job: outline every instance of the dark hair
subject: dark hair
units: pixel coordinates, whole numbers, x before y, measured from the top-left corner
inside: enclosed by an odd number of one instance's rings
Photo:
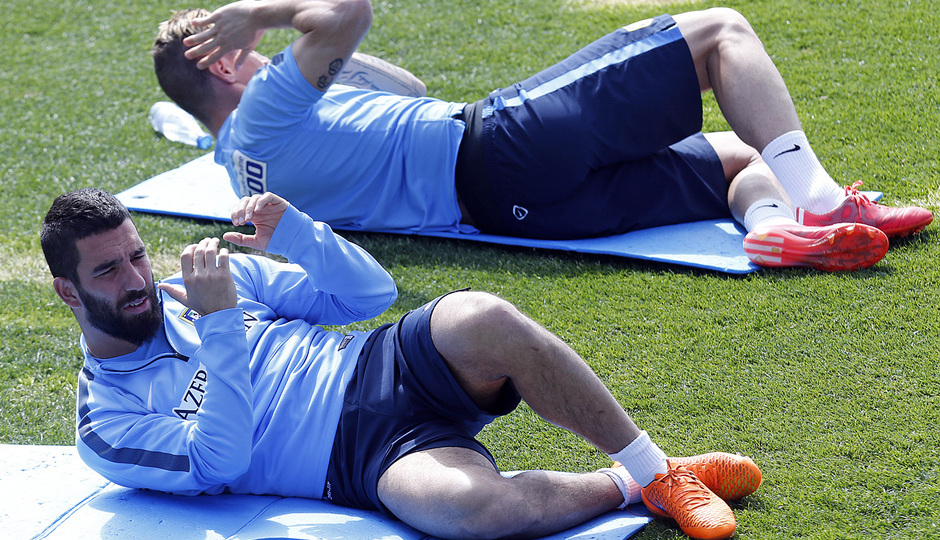
[[[193,19],[207,16],[211,13],[204,9],[188,9],[174,12],[169,20],[161,23],[151,53],[158,82],[166,95],[183,109],[205,124],[209,120],[205,105],[212,96],[211,75],[209,71],[198,69],[195,60],[187,59],[184,55],[187,48],[183,43],[183,39],[202,30],[191,23]]]
[[[116,197],[99,188],[85,188],[58,196],[54,201],[43,221],[40,233],[41,246],[49,268],[54,277],[63,277],[75,283],[79,283],[77,268],[80,258],[76,243],[86,237],[115,229],[131,218],[129,211]]]

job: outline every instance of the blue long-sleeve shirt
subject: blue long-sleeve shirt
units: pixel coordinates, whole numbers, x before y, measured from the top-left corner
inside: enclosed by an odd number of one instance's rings
[[[330,228],[290,207],[281,220],[267,250],[287,257],[291,263],[280,263],[264,257],[232,254],[230,264],[238,295],[238,306],[201,317],[162,292],[165,330],[130,354],[104,360],[93,357],[81,339],[85,362],[80,374],[77,407],[77,445],[80,456],[92,468],[116,484],[184,494],[232,492],[320,498],[346,386],[368,332],[337,333],[319,327],[375,318],[394,302],[398,294],[392,277],[365,251],[334,234]],[[179,273],[165,281],[182,284]]]

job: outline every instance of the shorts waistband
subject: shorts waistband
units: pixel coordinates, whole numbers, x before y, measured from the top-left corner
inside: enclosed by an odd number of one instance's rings
[[[464,121],[466,126],[458,151],[455,173],[455,184],[458,202],[465,217],[465,222],[487,232],[489,216],[495,215],[496,205],[491,189],[485,156],[482,112],[484,107],[484,99],[466,105],[462,114],[457,117]]]

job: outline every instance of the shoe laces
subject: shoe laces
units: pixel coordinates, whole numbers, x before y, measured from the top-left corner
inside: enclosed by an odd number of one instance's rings
[[[708,504],[710,500],[710,493],[707,487],[690,471],[683,466],[679,466],[674,468],[670,467],[666,474],[659,480],[665,487],[666,499],[674,501],[680,507],[690,509],[697,508]]]
[[[686,468],[695,475],[697,479],[704,484],[703,480],[711,480],[711,484],[715,485],[718,483],[717,472],[717,466],[712,463],[695,463],[693,464],[686,464],[682,466]]]
[[[859,191],[858,187],[862,186],[863,181],[857,180],[850,186],[845,186],[845,190],[846,196],[854,198],[859,205],[861,206],[874,204],[866,195]]]

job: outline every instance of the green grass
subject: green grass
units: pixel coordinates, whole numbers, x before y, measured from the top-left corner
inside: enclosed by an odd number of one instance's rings
[[[467,286],[500,294],[571,343],[591,364],[635,418],[669,454],[688,454],[719,449],[749,453],[762,466],[766,479],[760,490],[736,507],[740,538],[938,538],[940,479],[940,374],[936,368],[940,335],[936,297],[940,284],[938,230],[934,225],[915,238],[895,243],[885,259],[870,270],[837,276],[802,270],[765,271],[740,278],[626,260],[373,234],[346,235],[371,251],[395,275],[402,297],[379,321],[388,321],[447,290]],[[165,142],[151,132],[145,111],[162,96],[153,77],[147,52],[157,22],[184,3],[70,0],[13,1],[0,22],[0,168],[6,212],[0,213],[0,443],[71,444],[78,353],[77,328],[68,310],[55,298],[38,245],[37,228],[54,195],[93,184],[116,192],[198,156],[200,151]],[[838,182],[865,181],[865,188],[885,191],[888,203],[919,203],[938,209],[939,16],[932,1],[730,0],[752,22],[787,81],[815,150]],[[531,74],[613,27],[666,10],[652,3],[606,8],[585,7],[572,0],[375,0],[376,21],[361,49],[403,65],[427,81],[430,95],[466,101]],[[482,433],[503,468],[594,469],[607,459],[588,444],[545,424],[524,406]],[[225,229],[219,224],[142,215],[136,219],[162,273],[170,273],[182,245]],[[683,537],[676,528],[658,521],[645,528],[639,539]],[[272,32],[263,44],[263,52],[275,52],[292,38],[289,32]],[[707,130],[725,128],[713,99],[705,102]],[[673,12],[718,4],[703,2],[671,4]]]

